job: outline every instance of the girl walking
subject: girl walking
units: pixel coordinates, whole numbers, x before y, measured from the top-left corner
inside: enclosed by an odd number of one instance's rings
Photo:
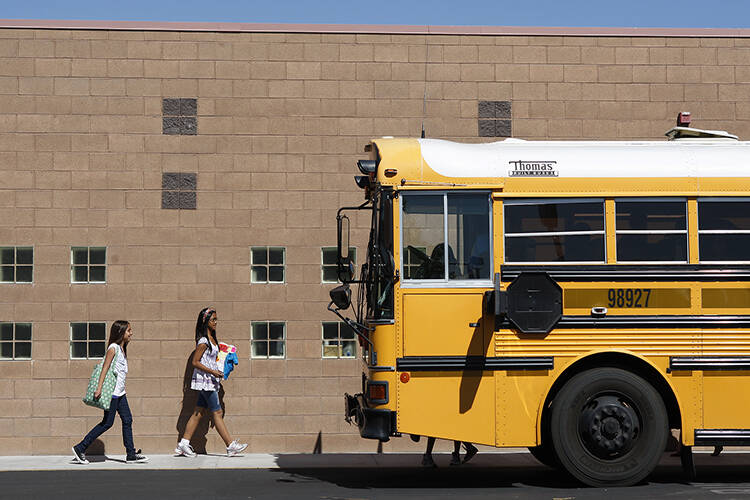
[[[227,456],[233,456],[242,452],[248,446],[231,438],[223,419],[223,412],[220,405],[218,391],[224,374],[218,369],[217,359],[219,348],[216,332],[217,316],[215,309],[205,307],[198,315],[195,334],[196,348],[192,357],[193,374],[190,388],[199,392],[196,406],[186,425],[185,431],[175,450],[175,454],[193,457],[197,455],[190,444],[190,440],[201,419],[208,409],[212,418],[216,429],[226,445]]]
[[[133,419],[126,396],[125,382],[128,371],[127,354],[127,347],[133,335],[131,327],[128,321],[118,320],[113,323],[111,327],[108,346],[94,397],[98,399],[100,397],[105,376],[111,365],[115,371],[117,379],[109,409],[104,411],[103,419],[85,436],[83,440],[72,448],[75,461],[82,464],[90,463],[85,456],[85,451],[95,439],[112,427],[116,412],[120,415],[122,426],[123,443],[126,450],[126,463],[141,463],[148,462],[148,458],[142,454],[140,449],[136,451],[133,444],[132,423]]]

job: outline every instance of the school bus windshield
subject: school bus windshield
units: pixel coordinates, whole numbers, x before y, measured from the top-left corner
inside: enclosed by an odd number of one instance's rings
[[[368,247],[367,261],[363,268],[362,278],[364,282],[367,305],[367,320],[388,320],[393,319],[393,297],[394,275],[392,210],[392,190],[381,189],[373,193],[372,221]]]

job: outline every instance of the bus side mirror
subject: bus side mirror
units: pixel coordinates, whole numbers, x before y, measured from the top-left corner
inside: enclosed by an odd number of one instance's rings
[[[349,285],[346,284],[335,287],[329,293],[332,301],[339,310],[344,310],[348,309],[351,303],[351,291]]]
[[[353,264],[349,255],[350,245],[350,219],[345,215],[337,215],[337,277],[343,282],[352,281],[354,274]]]
[[[347,262],[349,258],[350,222],[349,218],[345,215],[337,215],[337,262],[340,263]]]

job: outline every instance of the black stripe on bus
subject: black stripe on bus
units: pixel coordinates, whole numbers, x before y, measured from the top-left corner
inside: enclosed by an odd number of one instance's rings
[[[684,328],[750,328],[750,315],[616,315],[600,317],[582,316],[572,316],[563,316],[555,325],[554,329],[576,329],[613,328],[617,329],[634,328],[663,328],[667,329]],[[507,320],[499,325],[502,329],[514,329]]]
[[[737,446],[750,445],[750,430],[746,429],[697,429],[694,431],[695,445],[714,446],[719,446],[723,445],[732,446]]]
[[[554,367],[553,357],[492,357],[488,358],[483,356],[409,356],[397,359],[396,365],[397,371],[489,371],[512,370],[548,370]]]
[[[697,281],[750,281],[750,265],[732,265],[725,268],[714,265],[697,265],[679,264],[675,265],[575,265],[568,266],[552,265],[531,265],[527,266],[505,265],[501,267],[501,279],[505,282],[513,281],[521,272],[543,272],[549,274],[555,281],[566,282],[627,281],[633,282],[644,281],[672,281],[676,282]]]
[[[670,357],[670,365],[669,367],[671,371],[680,370],[719,371],[727,371],[750,370],[750,357],[744,356],[696,356],[694,357]]]

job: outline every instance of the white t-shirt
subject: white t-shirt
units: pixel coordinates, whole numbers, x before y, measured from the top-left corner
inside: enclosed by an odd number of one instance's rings
[[[198,390],[204,390],[208,391],[219,390],[220,382],[215,376],[197,368],[194,368],[191,383],[191,389]],[[219,371],[217,360],[219,351],[219,347],[208,341],[205,336],[199,340],[198,345],[203,344],[208,345],[202,356],[200,362],[202,365],[210,369]]]
[[[125,386],[126,377],[128,372],[128,365],[127,360],[120,346],[114,343],[109,345],[108,349],[114,349],[116,354],[116,358],[113,363],[113,368],[117,376],[117,380],[113,394],[113,396],[121,396],[126,393]]]

